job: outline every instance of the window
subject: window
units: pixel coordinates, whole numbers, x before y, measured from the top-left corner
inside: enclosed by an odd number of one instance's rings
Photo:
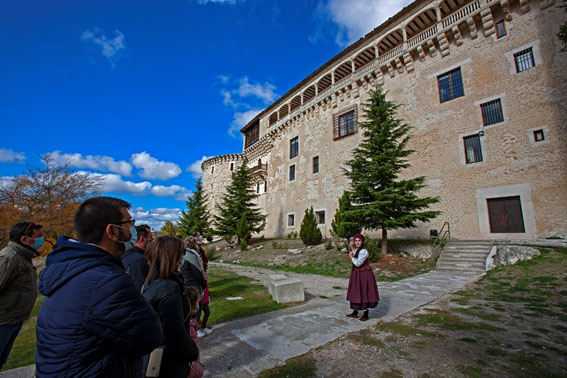
[[[290,159],[298,156],[299,146],[298,137],[296,137],[290,140]]]
[[[462,80],[461,71],[460,67],[445,74],[438,76],[438,81],[440,100],[441,103],[454,99],[458,97],[464,96],[464,89]]]
[[[313,169],[313,173],[318,173],[319,171],[319,157],[317,156],[315,157],[313,157],[313,162],[312,167],[313,165],[312,171]]]
[[[258,182],[257,185],[256,192],[259,193],[260,193],[260,185]]]
[[[497,38],[500,38],[506,35],[507,35],[505,24],[505,23],[503,20],[495,23],[496,34]]]
[[[543,129],[538,129],[540,130],[534,130],[533,132],[534,136],[534,140],[537,142],[544,141],[545,139],[545,137]]]
[[[465,156],[466,164],[469,164],[483,161],[480,137],[478,134],[469,136],[463,138],[464,142],[465,152]]]
[[[214,174],[214,166],[211,166],[211,174]]]
[[[259,120],[257,120],[251,127],[244,132],[245,134],[245,148],[247,148],[258,141],[259,139]]]
[[[321,210],[319,211],[315,211],[315,215],[317,222],[318,225],[325,224],[325,210]]]
[[[516,72],[519,73],[535,66],[534,58],[533,53],[532,47],[521,51],[514,54],[514,59],[516,68]]]
[[[268,191],[267,190],[267,180],[265,180],[264,183],[264,192]]]
[[[336,122],[335,138],[340,138],[355,133],[356,129],[355,116],[355,110],[352,110],[340,115],[339,115]]]
[[[289,181],[294,181],[295,179],[295,165],[291,165],[290,167],[289,165]]]
[[[295,214],[288,214],[287,217],[287,225],[288,227],[292,227],[295,226]]]
[[[482,113],[483,121],[483,125],[486,126],[498,123],[505,121],[504,120],[502,109],[501,100],[497,99],[492,101],[487,102],[480,105]]]
[[[234,169],[234,164],[232,161],[230,164],[230,171],[233,171]]]

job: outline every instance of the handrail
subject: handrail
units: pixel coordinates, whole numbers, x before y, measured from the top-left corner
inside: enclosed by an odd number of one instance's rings
[[[470,14],[479,9],[480,9],[481,5],[479,0],[475,0],[451,14],[444,18],[442,21],[443,28],[447,28],[448,26],[453,24],[464,17]]]
[[[442,227],[437,238],[433,241],[432,248],[432,260],[435,264],[440,254],[441,249],[445,246],[448,240],[450,240],[450,224],[447,222],[445,222]]]

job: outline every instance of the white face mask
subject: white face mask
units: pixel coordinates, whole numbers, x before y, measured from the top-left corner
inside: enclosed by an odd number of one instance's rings
[[[136,229],[134,225],[131,225],[129,229],[131,234],[131,238],[129,240],[125,241],[117,240],[119,242],[124,244],[126,249],[128,249],[132,248],[137,241],[137,233]],[[128,229],[119,225],[114,225],[116,226],[123,229]]]

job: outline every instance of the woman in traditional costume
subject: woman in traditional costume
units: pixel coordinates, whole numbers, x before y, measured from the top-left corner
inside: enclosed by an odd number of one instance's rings
[[[368,314],[370,308],[374,308],[378,305],[379,297],[376,280],[371,266],[369,262],[369,253],[364,247],[364,236],[361,234],[355,234],[354,239],[350,244],[350,248],[349,257],[351,258],[353,266],[351,271],[346,299],[350,302],[350,308],[354,311],[346,317],[358,318],[358,311],[364,311],[363,315],[358,320],[365,321],[369,319]]]

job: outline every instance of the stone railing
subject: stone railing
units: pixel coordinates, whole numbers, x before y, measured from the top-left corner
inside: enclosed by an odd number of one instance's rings
[[[384,55],[379,56],[379,63],[380,65],[385,63],[389,61],[402,54],[403,50],[402,49],[402,45],[398,45],[384,54]]]
[[[453,13],[442,20],[443,28],[446,28],[479,9],[481,8],[480,0],[475,0],[464,7]]]
[[[426,40],[431,37],[437,33],[437,25],[434,25],[429,28],[425,30],[417,35],[407,40],[407,44],[408,48],[410,48]]]

